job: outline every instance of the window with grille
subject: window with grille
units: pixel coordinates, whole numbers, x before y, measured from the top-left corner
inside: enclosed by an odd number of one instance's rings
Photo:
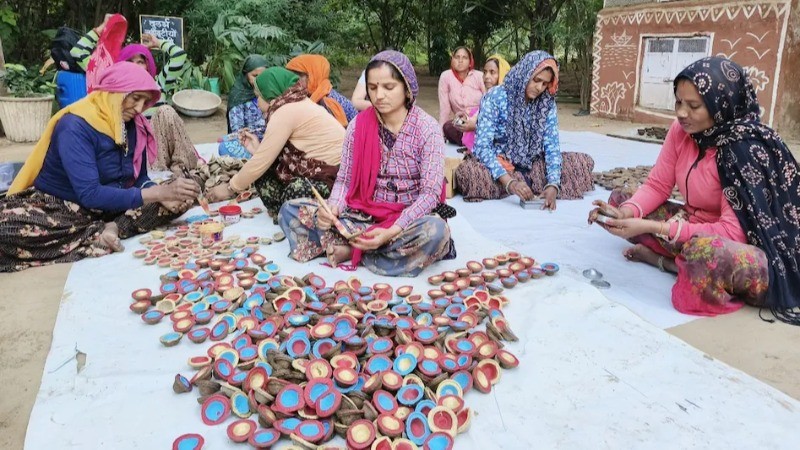
[[[648,41],[648,51],[651,53],[672,53],[674,46],[674,39],[652,39]]]
[[[683,53],[706,53],[707,45],[708,41],[705,37],[700,39],[679,39],[678,46],[678,52]]]

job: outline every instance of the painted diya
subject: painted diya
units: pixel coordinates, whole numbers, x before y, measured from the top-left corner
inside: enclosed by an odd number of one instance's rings
[[[257,428],[256,423],[251,420],[241,419],[233,422],[227,427],[227,435],[233,442],[240,443],[247,442],[256,430]]]
[[[361,419],[353,422],[347,430],[346,439],[348,446],[356,450],[363,450],[369,448],[375,439],[376,437],[376,430],[373,424],[373,422],[365,419]]]
[[[541,265],[541,269],[545,272],[546,275],[550,276],[554,275],[559,271],[559,267],[557,264],[553,263],[544,263]]]
[[[222,394],[214,394],[207,398],[204,402],[201,409],[201,418],[206,425],[217,425],[225,421],[231,415],[231,408],[229,399]]]
[[[185,434],[180,436],[174,441],[172,446],[172,450],[201,450],[205,442],[203,437],[200,434]]]

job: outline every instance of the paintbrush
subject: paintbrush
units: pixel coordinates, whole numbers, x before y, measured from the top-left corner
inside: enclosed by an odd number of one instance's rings
[[[357,237],[363,233],[363,231],[358,231],[354,233],[347,229],[344,225],[333,213],[325,200],[308,179],[305,179],[308,185],[316,199],[319,206],[321,208],[334,219],[334,225],[338,232],[347,240],[351,240]]]
[[[211,215],[211,210],[209,204],[203,193],[201,188],[197,199],[198,203],[201,207],[206,215]],[[183,166],[182,170],[186,178],[193,179],[192,178],[188,170]]]

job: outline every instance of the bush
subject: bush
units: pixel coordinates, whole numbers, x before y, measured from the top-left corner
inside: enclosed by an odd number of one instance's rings
[[[23,98],[36,97],[48,95],[53,95],[55,91],[55,85],[52,81],[53,77],[53,71],[48,71],[43,74],[35,70],[29,70],[21,64],[5,64],[6,71],[0,77],[6,85],[11,96]]]

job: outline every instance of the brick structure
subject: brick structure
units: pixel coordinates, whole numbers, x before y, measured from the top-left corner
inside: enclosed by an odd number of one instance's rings
[[[591,112],[600,116],[629,120],[668,123],[675,117],[672,111],[674,101],[670,80],[687,64],[708,54],[729,57],[746,68],[756,89],[762,109],[762,120],[776,128],[786,137],[800,136],[800,66],[800,17],[797,0],[760,0],[738,1],[708,0],[664,1],[642,0],[606,0],[604,9],[599,13],[595,35]]]

